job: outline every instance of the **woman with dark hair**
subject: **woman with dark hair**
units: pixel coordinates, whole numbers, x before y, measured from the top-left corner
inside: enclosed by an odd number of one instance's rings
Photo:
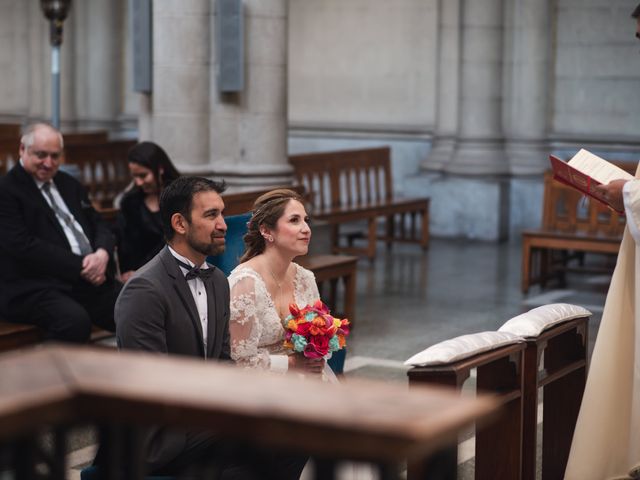
[[[132,276],[134,272],[157,254],[164,245],[164,241],[159,210],[159,199],[161,190],[180,175],[164,150],[154,142],[142,142],[132,147],[128,154],[128,166],[133,179],[132,187],[126,191],[120,203],[120,210],[117,221],[118,227],[118,251],[121,279],[124,283]]]
[[[295,192],[285,189],[277,189],[263,195],[255,201],[252,217],[248,224],[248,231],[244,238],[246,249],[238,267],[232,271],[229,280],[231,291],[230,317],[231,357],[241,366],[266,369],[283,372],[290,370],[317,376],[324,374],[325,378],[336,379],[322,358],[312,359],[299,354],[288,355],[283,346],[284,335],[283,320],[289,313],[289,304],[294,303],[301,307],[313,303],[320,298],[314,274],[293,262],[294,258],[307,253],[311,235],[309,220],[303,204],[303,199]]]

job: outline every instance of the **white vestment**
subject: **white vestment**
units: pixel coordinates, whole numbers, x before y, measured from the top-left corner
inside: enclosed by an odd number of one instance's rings
[[[565,475],[565,480],[601,480],[625,477],[640,464],[640,327],[640,313],[636,307],[640,302],[640,283],[636,280],[640,270],[640,179],[626,183],[624,190],[624,199],[627,222],[616,265],[606,300],[603,315],[590,365],[586,386]]]

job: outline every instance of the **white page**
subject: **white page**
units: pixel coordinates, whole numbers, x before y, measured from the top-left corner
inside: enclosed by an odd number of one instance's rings
[[[618,179],[630,180],[635,179],[633,175],[590,152],[582,148],[568,163],[570,165],[601,183],[605,184]]]

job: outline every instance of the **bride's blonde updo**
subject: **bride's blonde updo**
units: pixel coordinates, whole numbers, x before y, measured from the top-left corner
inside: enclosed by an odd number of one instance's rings
[[[260,231],[260,226],[264,226],[271,230],[275,229],[277,222],[284,213],[286,206],[291,199],[296,200],[304,204],[303,198],[297,192],[287,189],[276,189],[262,195],[254,202],[252,216],[248,224],[248,228],[247,232],[243,238],[245,245],[245,252],[241,258],[240,263],[245,262],[254,257],[264,252],[266,246],[266,242]]]

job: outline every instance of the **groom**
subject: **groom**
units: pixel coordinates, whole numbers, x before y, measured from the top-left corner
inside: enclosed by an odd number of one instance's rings
[[[223,217],[224,204],[221,195],[225,188],[224,184],[197,177],[180,177],[163,190],[160,200],[160,212],[167,246],[135,274],[123,289],[115,305],[116,336],[119,348],[230,361],[229,323],[229,285],[223,273],[205,262],[206,256],[219,254],[224,251],[227,226]],[[209,432],[168,430],[161,427],[154,427],[147,435],[147,469],[152,474],[173,475],[182,471],[205,453],[215,447],[215,440]]]
[[[167,246],[135,274],[124,287],[116,303],[115,310],[116,334],[119,348],[189,356],[217,360],[230,361],[229,312],[230,296],[228,280],[220,270],[207,264],[205,260],[208,255],[218,255],[224,251],[227,226],[223,217],[224,204],[221,195],[225,188],[224,184],[199,177],[179,177],[163,190],[160,199],[160,210]],[[188,475],[198,460],[223,450],[231,453],[224,460],[222,480],[298,479],[306,462],[306,458],[255,451],[230,452],[223,439],[214,437],[211,432],[194,430],[184,431],[169,430],[160,426],[150,429],[146,436],[146,466],[149,473],[155,475]]]

